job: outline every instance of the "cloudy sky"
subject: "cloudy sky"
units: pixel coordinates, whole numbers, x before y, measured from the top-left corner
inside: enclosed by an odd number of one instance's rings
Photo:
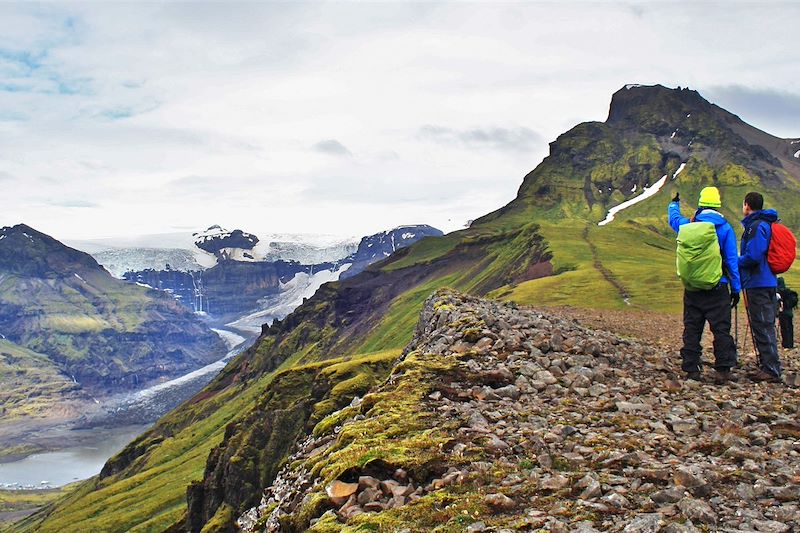
[[[478,3],[169,3],[0,4],[0,226],[23,222],[63,239],[197,230],[215,223],[252,231],[328,233],[359,236],[402,224],[428,223],[449,231],[512,200],[523,177],[546,156],[548,142],[580,121],[605,119],[611,94],[627,82],[691,87],[753,124],[781,137],[800,136],[799,3]]]

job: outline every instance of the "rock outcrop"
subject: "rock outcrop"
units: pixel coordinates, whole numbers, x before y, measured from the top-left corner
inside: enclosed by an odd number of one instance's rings
[[[800,526],[800,429],[796,389],[750,382],[744,378],[723,387],[681,380],[677,357],[650,346],[536,311],[470,297],[446,290],[435,293],[426,303],[413,340],[385,383],[320,422],[266,489],[261,503],[237,519],[244,531],[340,531],[347,527],[386,530],[499,531],[545,529],[552,531],[698,531],[702,529],[766,531],[793,531]]]

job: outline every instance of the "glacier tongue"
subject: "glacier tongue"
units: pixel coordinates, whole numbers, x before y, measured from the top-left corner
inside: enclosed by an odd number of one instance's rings
[[[310,298],[319,288],[324,283],[338,280],[340,275],[352,265],[348,263],[334,270],[321,270],[312,274],[304,272],[298,273],[289,281],[281,285],[279,294],[266,297],[260,301],[261,309],[226,325],[241,331],[259,334],[263,324],[271,324],[274,319],[282,319],[303,303],[304,299]]]

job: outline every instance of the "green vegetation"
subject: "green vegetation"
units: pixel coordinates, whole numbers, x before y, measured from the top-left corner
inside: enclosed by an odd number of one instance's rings
[[[56,489],[38,490],[0,490],[0,528],[7,526],[6,522],[9,521],[20,512],[31,511],[41,507],[68,493],[76,486],[74,484]]]
[[[161,420],[155,428],[141,437],[138,441],[163,435],[163,440],[151,447],[140,457],[129,475],[116,475],[103,479],[93,478],[82,483],[74,492],[59,500],[53,510],[47,509],[40,515],[35,515],[17,525],[14,530],[25,531],[57,532],[69,530],[81,523],[80,529],[90,531],[161,531],[174,522],[185,512],[186,488],[190,482],[201,478],[210,449],[221,441],[227,423],[255,400],[265,384],[258,384],[245,391],[233,389],[221,394],[211,402],[185,405],[181,414],[190,418],[193,425],[171,432],[175,419],[169,415]]]
[[[372,330],[361,346],[360,351],[367,352],[389,349],[399,349],[405,346],[410,340],[419,317],[419,312],[424,302],[432,292],[439,288],[452,285],[457,277],[452,275],[437,279],[408,291],[392,302],[388,311],[377,325]]]
[[[57,367],[45,356],[14,344],[9,341],[0,339],[0,381],[3,385],[0,389],[0,418],[4,421],[12,421],[22,417],[39,416],[52,406],[56,399],[62,399],[78,391],[78,386],[60,373]],[[4,446],[0,451],[0,456],[16,453]]]
[[[290,524],[296,530],[306,530],[309,519],[322,514],[328,502],[324,492],[325,486],[347,473],[351,476],[366,468],[385,468],[388,476],[397,466],[406,469],[413,478],[419,480],[430,479],[440,467],[441,447],[452,441],[452,433],[457,425],[443,423],[434,419],[435,415],[421,408],[432,385],[459,367],[459,356],[433,356],[412,352],[394,370],[396,378],[392,385],[386,385],[364,397],[360,407],[331,415],[335,422],[327,418],[322,420],[313,431],[317,436],[327,433],[346,416],[350,419],[326,453],[311,457],[302,466],[321,479],[307,498],[307,505]],[[449,497],[442,494],[432,494],[407,507],[378,514],[366,514],[351,521],[352,531],[389,531],[408,523],[433,528],[439,524],[440,515],[431,512]],[[342,531],[342,524],[326,517],[308,531]],[[360,412],[365,418],[354,423],[352,417]]]

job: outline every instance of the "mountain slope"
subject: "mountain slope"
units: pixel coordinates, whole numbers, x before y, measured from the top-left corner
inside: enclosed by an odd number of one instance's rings
[[[138,386],[150,381],[199,366],[217,358],[225,349],[216,335],[167,296],[114,279],[89,255],[67,247],[52,238],[24,225],[0,229],[0,332],[7,341],[46,357],[57,372],[80,386],[85,392],[96,395]]]
[[[584,293],[591,292],[601,295],[591,305],[620,308],[627,304],[672,312],[680,309],[680,285],[674,273],[674,234],[666,223],[666,206],[676,191],[680,191],[686,217],[691,215],[701,188],[713,184],[722,189],[722,212],[740,234],[741,203],[745,194],[753,189],[762,192],[768,205],[778,209],[785,223],[795,228],[800,227],[800,160],[791,155],[792,140],[776,138],[743,122],[740,118],[704,100],[695,90],[632,86],[613,94],[607,122],[580,124],[550,144],[550,155],[525,178],[516,199],[502,209],[477,220],[475,224],[515,224],[535,218],[554,253],[554,269],[562,275],[521,284],[494,295],[525,303],[585,305]],[[617,213],[609,224],[598,226],[611,208],[639,196],[646,187],[655,185],[666,176],[664,184],[654,195]],[[789,279],[800,281],[792,271]]]
[[[441,237],[425,239],[374,264],[357,277],[324,286],[285,320],[271,324],[253,348],[235,359],[201,394],[169,415],[113,461],[117,467],[100,481],[85,484],[79,493],[27,521],[20,529],[37,527],[46,531],[77,523],[90,528],[102,521],[117,520],[119,529],[144,530],[174,524],[174,530],[229,531],[235,519],[261,499],[258,485],[270,487],[276,475],[276,466],[287,459],[288,448],[274,446],[275,439],[300,442],[325,418],[389,374],[374,365],[375,354],[394,354],[410,342],[424,302],[435,289],[448,286],[476,295],[488,295],[526,303],[624,308],[628,304],[660,310],[676,310],[680,304],[680,287],[674,273],[674,237],[665,222],[666,203],[678,187],[689,204],[702,186],[714,183],[723,186],[724,211],[732,221],[743,194],[752,187],[762,188],[788,221],[797,220],[797,169],[762,146],[764,153],[739,133],[770,140],[690,91],[636,86],[614,94],[608,122],[581,124],[551,144],[551,155],[524,179],[517,198],[506,207],[475,221],[470,228]],[[130,506],[142,501],[145,492],[161,496],[148,515],[99,514],[109,501],[124,497]],[[179,488],[159,485],[158,478],[181,456],[180,478],[192,482],[187,505],[180,504]],[[666,175],[668,183],[650,197],[618,213],[609,224],[598,226],[612,207],[657,184]],[[286,394],[313,399],[314,405],[295,411],[279,425],[274,418],[287,410]],[[323,387],[313,378],[293,378],[310,365],[330,369]],[[355,375],[333,371],[339,356],[345,356]],[[182,457],[171,443],[181,441],[193,452]],[[463,332],[468,342],[477,341],[481,328]],[[287,391],[280,388],[283,378],[297,385]],[[403,420],[390,417],[401,434]],[[686,138],[671,134],[684,126]],[[206,462],[197,450],[211,451]]]

